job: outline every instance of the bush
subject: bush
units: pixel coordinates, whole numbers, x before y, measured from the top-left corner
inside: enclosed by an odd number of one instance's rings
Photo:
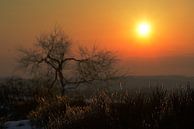
[[[35,109],[38,103],[37,104],[37,99],[42,97],[46,98],[53,97],[47,92],[46,88],[39,85],[38,84],[36,80],[28,80],[17,78],[9,78],[7,79],[6,79],[0,83],[0,116],[5,117],[9,117],[9,120],[15,120],[22,119],[26,119],[26,117],[29,113],[30,112]]]
[[[40,125],[48,129],[88,129],[140,129],[180,129],[184,128],[191,129],[194,127],[194,90],[189,88],[185,89],[181,89],[172,91],[168,91],[163,88],[156,88],[149,93],[141,92],[131,93],[127,91],[112,93],[106,91],[102,91],[97,94],[86,102],[82,99],[77,98],[75,99],[70,99],[66,97],[57,97],[50,100],[41,100],[38,108],[30,114],[30,118]]]
[[[29,114],[29,118],[35,123],[39,126],[42,127],[43,127],[48,124],[48,122],[52,120],[52,118],[57,118],[62,116],[66,113],[66,109],[68,104],[69,103],[67,98],[65,97],[56,97],[51,99],[39,98],[38,101],[39,105],[35,111],[33,111]]]

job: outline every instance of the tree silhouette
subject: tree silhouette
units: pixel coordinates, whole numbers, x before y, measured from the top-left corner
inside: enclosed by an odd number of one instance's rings
[[[68,89],[68,85],[74,85],[70,88],[75,88],[82,83],[89,83],[96,80],[105,80],[114,78],[115,72],[113,66],[116,60],[116,59],[112,52],[104,50],[98,50],[95,46],[91,49],[79,47],[79,58],[74,56],[73,54],[70,54],[70,50],[71,42],[64,34],[64,32],[60,29],[56,29],[47,34],[40,35],[37,39],[34,49],[20,49],[21,55],[19,59],[20,65],[33,73],[39,73],[44,71],[48,74],[46,76],[52,77],[52,81],[49,85],[49,90],[59,81],[62,90],[61,91],[62,95],[66,93],[64,92]],[[67,66],[71,66],[72,73],[68,73],[66,69],[71,69]],[[70,77],[70,74],[73,74],[73,77]]]

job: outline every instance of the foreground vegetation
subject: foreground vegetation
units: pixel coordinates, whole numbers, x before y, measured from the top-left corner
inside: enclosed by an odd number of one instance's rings
[[[33,88],[26,88],[16,87],[9,85],[11,86],[1,86],[0,90],[1,94],[0,98],[1,110],[0,108],[1,123],[8,120],[29,119],[38,126],[43,127],[47,129],[194,129],[194,90],[189,86],[185,88],[181,88],[174,90],[167,90],[161,87],[154,88],[148,90],[151,92],[140,91],[132,92],[123,90],[115,92],[110,92],[106,90],[103,90],[87,98],[75,94],[71,97],[67,96],[50,95],[46,94],[42,88],[37,89]]]

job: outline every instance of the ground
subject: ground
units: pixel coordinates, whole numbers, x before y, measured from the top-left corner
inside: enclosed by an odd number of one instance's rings
[[[8,129],[35,129],[35,128],[31,126],[31,124],[29,120],[22,120],[18,121],[9,121],[5,123],[5,128]]]

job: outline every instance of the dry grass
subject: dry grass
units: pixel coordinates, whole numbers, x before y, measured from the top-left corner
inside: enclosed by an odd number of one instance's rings
[[[172,91],[168,91],[162,88],[157,88],[148,93],[140,92],[132,93],[125,91],[117,93],[108,93],[108,91],[102,91],[90,99],[90,102],[86,103],[83,99],[78,101],[73,99],[67,99],[67,97],[57,97],[53,99],[45,101],[42,101],[38,108],[30,114],[30,118],[38,122],[40,126],[44,126],[46,128],[51,129],[55,128],[56,129],[92,129],[90,128],[97,129],[146,129],[184,129],[182,128],[190,129],[194,128],[194,90],[189,88],[181,89]],[[41,120],[44,123],[39,123]],[[77,102],[79,104],[74,104]]]

